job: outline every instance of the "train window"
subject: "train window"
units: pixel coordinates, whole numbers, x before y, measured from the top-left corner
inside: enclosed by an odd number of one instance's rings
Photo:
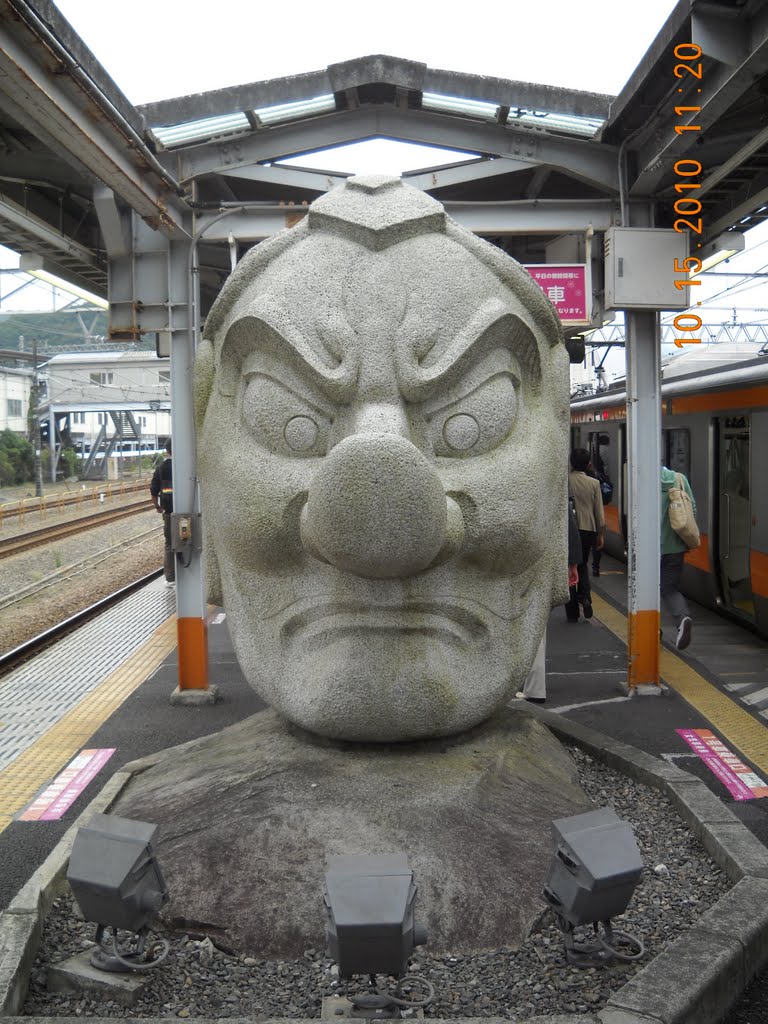
[[[683,474],[690,479],[690,431],[686,428],[675,428],[662,431],[662,452],[665,465],[672,470]]]
[[[610,472],[608,466],[608,448],[610,441],[609,435],[605,433],[596,432],[588,434],[588,448],[593,467],[597,473],[610,479]]]

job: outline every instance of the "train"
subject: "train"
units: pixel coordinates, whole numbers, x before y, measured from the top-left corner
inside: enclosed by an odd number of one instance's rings
[[[768,352],[734,362],[705,365],[713,356],[703,348],[694,354],[703,358],[673,360],[662,372],[662,459],[665,465],[688,476],[695,496],[701,545],[686,554],[681,589],[693,600],[739,622],[768,640]],[[571,445],[589,450],[594,466],[601,466],[614,486],[612,502],[605,506],[606,527],[605,550],[615,557],[626,560],[628,530],[626,388],[620,380],[600,393],[571,398]]]

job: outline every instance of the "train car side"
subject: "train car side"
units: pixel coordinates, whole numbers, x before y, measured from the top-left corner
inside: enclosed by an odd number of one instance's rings
[[[682,587],[694,600],[742,622],[768,638],[768,475],[764,470],[768,440],[768,359],[759,359],[664,381],[662,388],[662,451],[665,464],[688,475],[697,503],[697,516],[702,536],[701,547],[687,554]],[[626,414],[625,393],[611,389],[597,396],[571,402],[571,444],[588,448],[603,466],[614,485],[614,500],[606,509],[606,550],[615,557],[626,558],[627,539],[626,446]]]

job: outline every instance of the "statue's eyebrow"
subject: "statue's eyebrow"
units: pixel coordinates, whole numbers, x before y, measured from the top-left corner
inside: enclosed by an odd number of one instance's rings
[[[433,361],[424,366],[430,354],[420,363],[413,357],[414,345],[408,341],[408,326],[398,340],[398,371],[402,395],[409,401],[421,401],[437,390],[460,369],[482,357],[487,351],[500,345],[509,348],[516,356],[529,386],[537,392],[541,383],[541,365],[538,347],[534,333],[528,324],[499,299],[492,299],[485,303],[468,322],[453,337]]]
[[[329,353],[327,360],[308,341],[301,331],[284,316],[268,308],[263,304],[261,309],[252,311],[236,320],[229,328],[221,347],[218,370],[219,388],[222,394],[234,396],[244,360],[255,352],[264,351],[302,370],[335,400],[342,400],[354,386],[357,376],[356,360],[337,361],[331,366],[333,356]]]

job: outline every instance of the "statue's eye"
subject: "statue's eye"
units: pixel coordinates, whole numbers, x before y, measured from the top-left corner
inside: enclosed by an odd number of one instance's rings
[[[317,457],[326,454],[331,423],[331,417],[302,395],[275,379],[264,374],[256,373],[248,377],[242,399],[242,419],[257,441],[278,454],[297,457]]]
[[[501,372],[489,378],[460,400],[429,413],[427,417],[434,451],[438,457],[468,458],[484,453],[498,446],[511,432],[518,414],[519,396],[519,380],[509,372]]]

